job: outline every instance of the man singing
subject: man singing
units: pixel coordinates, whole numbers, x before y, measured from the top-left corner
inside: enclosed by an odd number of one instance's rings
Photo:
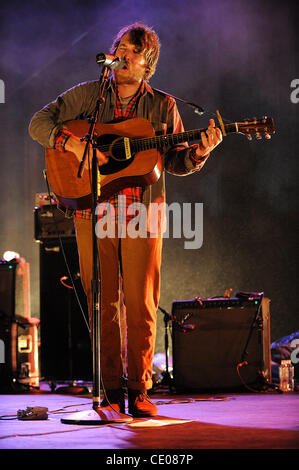
[[[101,407],[110,407],[121,413],[125,413],[125,385],[128,390],[128,413],[135,417],[148,417],[157,415],[157,409],[146,392],[152,388],[152,364],[155,344],[156,326],[156,314],[159,302],[163,220],[159,220],[155,225],[155,232],[143,237],[118,236],[121,232],[117,226],[114,236],[98,238],[98,250],[101,269],[101,331],[100,352],[103,387],[106,392]],[[104,101],[99,114],[99,122],[107,123],[116,119],[145,118],[151,123],[156,133],[170,134],[184,131],[183,125],[174,99],[150,86],[148,82],[155,71],[160,49],[159,37],[152,29],[142,23],[135,23],[122,29],[115,38],[110,52],[125,62],[124,68],[114,70],[104,92]],[[67,121],[92,117],[99,93],[99,81],[89,81],[80,84],[63,93],[55,100],[36,113],[31,120],[29,131],[33,138],[46,148],[54,148],[62,152],[73,152],[80,162],[86,145],[67,129]],[[165,202],[164,170],[175,175],[188,175],[200,170],[211,152],[222,140],[221,132],[211,118],[207,131],[201,135],[201,143],[189,146],[185,143],[161,149],[163,171],[157,182],[146,187],[128,187],[119,191],[106,201],[113,207],[114,216],[122,211],[125,215],[122,223],[118,217],[113,220],[115,224],[128,224],[132,217],[126,209],[133,203],[143,204],[149,218],[153,204]],[[88,300],[90,320],[92,315],[92,231],[91,210],[75,211],[74,217],[82,283]],[[126,332],[122,331],[120,320],[123,300],[126,314]],[[97,150],[98,167],[108,162],[108,157]],[[123,360],[122,347],[126,343],[126,365]],[[119,205],[120,200],[125,200],[125,207]]]

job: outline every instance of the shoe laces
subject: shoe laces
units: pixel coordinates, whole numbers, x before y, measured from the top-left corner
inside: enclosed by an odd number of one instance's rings
[[[141,392],[137,395],[136,399],[141,402],[144,401],[149,401],[150,403],[150,400],[146,392]]]

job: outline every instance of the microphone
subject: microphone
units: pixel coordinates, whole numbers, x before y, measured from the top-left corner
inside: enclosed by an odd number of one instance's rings
[[[97,63],[102,66],[105,66],[111,69],[122,69],[125,65],[125,60],[109,54],[99,53],[98,53],[96,57],[96,63]]]

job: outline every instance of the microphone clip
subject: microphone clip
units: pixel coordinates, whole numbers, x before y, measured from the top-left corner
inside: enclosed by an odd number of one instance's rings
[[[108,68],[112,70],[116,69],[120,69],[124,67],[125,65],[125,60],[113,55],[101,53],[96,54],[96,63],[100,65]]]

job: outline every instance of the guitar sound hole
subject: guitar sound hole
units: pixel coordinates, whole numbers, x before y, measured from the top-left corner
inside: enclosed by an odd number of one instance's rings
[[[127,159],[126,158],[124,143],[124,139],[117,135],[109,134],[103,134],[97,138],[97,148],[104,153],[109,156],[109,163],[105,164],[100,167],[100,173],[104,175],[112,174],[122,170],[130,165],[134,159],[134,155],[132,153],[131,158]]]

